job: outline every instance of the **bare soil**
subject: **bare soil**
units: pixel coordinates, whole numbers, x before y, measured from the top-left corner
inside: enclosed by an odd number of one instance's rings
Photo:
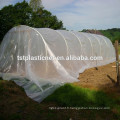
[[[115,62],[113,63],[111,63],[107,65],[102,66],[95,68],[91,68],[86,70],[82,73],[80,74],[78,79],[81,81],[74,83],[75,85],[84,87],[85,88],[95,89],[98,90],[102,90],[106,92],[110,93],[114,92],[116,95],[120,95],[120,86],[118,86],[116,85],[117,81],[117,76],[116,69],[115,65],[116,66]]]

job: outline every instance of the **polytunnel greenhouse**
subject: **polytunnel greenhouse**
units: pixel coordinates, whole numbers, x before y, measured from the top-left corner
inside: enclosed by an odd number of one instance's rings
[[[22,25],[15,27],[8,31],[8,33],[6,34],[0,47],[0,75],[3,79],[8,80],[14,80],[16,83],[24,88],[28,96],[37,101],[40,102],[46,97],[51,94],[54,90],[62,84],[67,83],[69,83],[79,81],[78,79],[79,73],[81,73],[86,69],[93,67],[95,67],[105,65],[111,63],[115,61],[115,51],[113,46],[110,40],[107,38],[101,35],[92,34],[88,33],[71,31],[61,30],[53,30],[49,28],[34,28],[23,25]],[[89,57],[88,58],[91,56],[102,56],[103,60],[65,60],[67,59],[60,60],[56,59],[52,60],[33,60],[29,59],[25,60],[18,59],[18,57],[22,56],[27,56],[27,58],[30,58],[30,56],[44,56],[56,58],[54,57],[63,56],[61,57],[65,58],[68,56],[82,56],[80,55]]]

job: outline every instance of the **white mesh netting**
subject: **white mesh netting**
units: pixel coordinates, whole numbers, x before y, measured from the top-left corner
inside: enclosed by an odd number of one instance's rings
[[[37,101],[41,102],[44,98],[50,94],[60,85],[64,83],[69,83],[74,82],[79,80],[77,78],[80,72],[81,74],[84,70],[89,68],[103,65],[108,64],[115,61],[115,51],[113,46],[110,40],[102,35],[98,35],[86,33],[69,31],[61,30],[54,30],[47,28],[33,28],[23,25],[12,28],[7,34],[6,34],[0,47],[0,76],[4,78],[2,79],[9,80],[14,80],[16,83],[24,88],[28,96]],[[70,55],[75,56],[81,56],[81,55],[90,57],[91,56],[101,56],[104,58],[101,61],[97,60],[92,61],[88,60],[87,61],[81,60],[69,60],[71,61],[63,60],[52,60],[54,61],[46,60],[28,60],[26,61],[17,59],[17,56],[41,56],[50,56],[54,57],[58,56],[62,56],[65,58]]]

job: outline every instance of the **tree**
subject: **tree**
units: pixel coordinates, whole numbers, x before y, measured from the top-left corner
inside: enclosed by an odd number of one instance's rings
[[[36,11],[44,6],[42,6],[42,1],[40,0],[30,0],[30,5],[29,3],[30,7],[34,10],[32,11]]]
[[[41,8],[36,12],[34,12],[31,20],[31,26],[39,28],[42,27],[56,29],[63,29],[63,25],[62,21],[58,20],[57,17],[52,15],[51,12],[48,11]]]
[[[31,9],[28,5],[28,2],[27,4],[24,0],[22,3],[18,3],[13,6],[11,5],[5,7],[1,10],[0,11],[0,39],[1,41],[3,37],[7,31],[13,27],[21,24],[24,25],[29,25],[28,20],[29,22],[30,16],[31,14],[32,16],[32,7]]]
[[[33,27],[42,28],[40,27],[44,28],[43,27],[55,29],[63,29],[63,25],[62,21],[58,20],[56,16],[52,15],[52,13],[46,10],[42,7],[38,9],[36,10],[38,11],[33,11],[33,10],[28,4],[26,1],[23,1],[23,2],[15,4],[14,6],[12,5],[7,6],[5,7],[0,10],[0,41],[2,40],[4,36],[8,31],[10,29],[15,26],[20,25],[27,25]]]
[[[118,40],[120,44],[120,28],[113,28],[111,29],[104,30],[100,30],[103,34],[103,35],[109,38],[112,42],[113,43],[116,41],[114,40]]]

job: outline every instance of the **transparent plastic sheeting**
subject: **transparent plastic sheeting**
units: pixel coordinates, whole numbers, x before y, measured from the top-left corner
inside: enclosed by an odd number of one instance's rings
[[[95,67],[105,65],[111,63],[115,61],[115,51],[113,46],[110,40],[102,35],[98,35],[80,32],[69,31],[63,30],[54,30],[47,28],[34,28],[22,25],[13,28],[6,34],[0,47],[0,74],[3,79],[8,80],[14,80],[16,83],[24,88],[28,96],[37,101],[40,102],[46,97],[51,94],[54,90],[62,84],[66,83],[70,83],[80,81],[77,79],[80,73],[81,73],[86,69],[93,67]],[[22,60],[22,61],[17,60],[17,56],[29,56],[27,55],[34,56],[59,56],[63,56],[65,59],[67,55],[68,56],[72,55],[77,56],[102,56],[104,60],[98,61],[92,61],[86,60],[88,61],[78,60],[74,61],[72,60],[68,61],[64,60],[42,61],[44,60],[38,61],[31,60],[27,61]]]

